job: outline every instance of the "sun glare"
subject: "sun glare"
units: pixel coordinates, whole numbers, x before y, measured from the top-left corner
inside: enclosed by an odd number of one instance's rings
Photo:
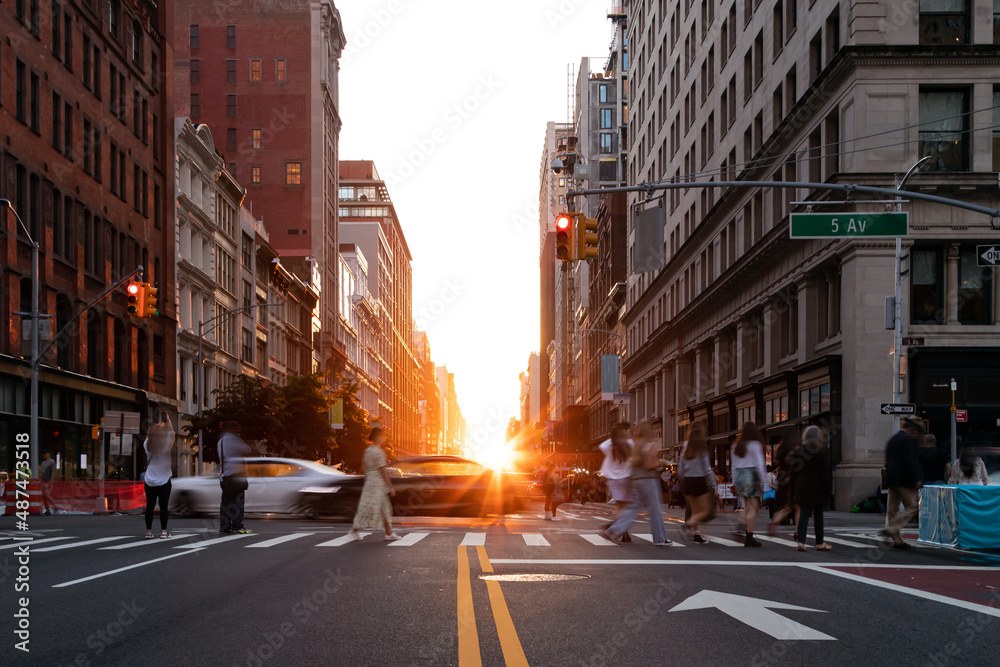
[[[483,464],[493,469],[498,470],[510,469],[514,461],[513,450],[511,444],[503,441],[484,443],[476,452],[475,458]]]

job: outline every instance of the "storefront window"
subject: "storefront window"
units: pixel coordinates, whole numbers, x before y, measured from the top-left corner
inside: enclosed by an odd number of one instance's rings
[[[914,248],[911,253],[911,324],[939,324],[943,322],[943,288],[941,260],[941,251],[937,248]]]
[[[989,320],[992,282],[992,268],[980,268],[977,261],[976,250],[974,246],[961,248],[960,257],[958,295],[959,321],[964,324],[988,324]]]

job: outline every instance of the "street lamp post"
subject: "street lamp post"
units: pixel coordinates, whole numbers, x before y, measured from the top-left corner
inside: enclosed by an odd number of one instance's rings
[[[204,335],[214,330],[218,325],[213,326],[206,329],[205,327],[215,321],[223,318],[235,316],[257,308],[279,306],[283,304],[277,303],[263,303],[225,311],[206,321],[199,321],[198,326],[198,377],[197,381],[198,411],[198,421],[202,419],[203,413],[205,388],[204,383],[203,354],[203,343]],[[197,472],[199,476],[203,473],[203,430],[199,425],[198,434],[198,467]]]

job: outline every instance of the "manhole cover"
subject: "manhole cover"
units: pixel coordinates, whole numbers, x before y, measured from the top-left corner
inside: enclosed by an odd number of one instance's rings
[[[480,575],[480,579],[507,582],[541,582],[562,581],[577,580],[590,578],[590,575],[560,574],[530,573],[524,573],[520,574],[502,574]]]

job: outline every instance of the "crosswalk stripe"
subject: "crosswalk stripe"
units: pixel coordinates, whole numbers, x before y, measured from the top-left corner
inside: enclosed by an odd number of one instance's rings
[[[179,534],[173,534],[166,538],[158,538],[143,540],[117,545],[105,547],[101,547],[100,550],[119,550],[151,545],[160,542],[191,538],[196,535],[189,533],[181,533]]]
[[[644,540],[649,542],[653,542],[652,534],[638,533],[630,533],[633,537],[637,537]],[[670,546],[677,547],[683,547],[686,546],[676,541],[671,541]]]
[[[18,548],[26,544],[29,545],[31,550],[34,550],[35,545],[70,539],[75,539],[75,537],[69,536],[64,537],[57,537],[40,539],[18,541],[14,543],[0,546],[0,550],[7,549],[13,549]]]
[[[865,549],[870,548],[870,545],[864,544],[827,536],[824,537],[824,542],[828,542],[833,544],[837,544],[854,548],[858,548]],[[809,537],[815,539],[815,535],[809,535]]]
[[[405,534],[400,540],[390,543],[390,547],[407,547],[415,544],[430,534],[426,532],[413,532]]]
[[[127,539],[132,536],[115,536],[77,542],[68,543],[31,550],[35,553],[53,551],[65,549],[85,546],[102,543]]]
[[[267,548],[303,537],[314,535],[316,533],[308,532],[301,532],[282,536],[254,544],[246,545],[246,548]]]
[[[475,533],[466,533],[461,545],[462,546],[484,546],[485,544],[486,533],[482,532]]]
[[[338,547],[349,543],[355,541],[352,535],[348,534],[316,545],[318,547]],[[363,538],[373,534],[369,532],[359,532],[358,535]]]
[[[533,546],[546,547],[551,545],[542,534],[522,534],[524,541],[527,546]]]
[[[785,539],[762,535],[754,535],[757,539],[782,545],[794,548],[797,548],[798,544],[794,541]]]
[[[580,534],[580,538],[581,537],[592,544],[598,546],[611,546],[615,544],[599,535],[593,534]]]
[[[703,533],[702,536],[706,541],[713,542],[724,546],[731,547],[742,547],[743,544],[735,541]]]
[[[226,535],[224,536],[206,540],[198,541],[174,547],[176,549],[189,549],[206,547],[221,543],[235,540],[243,538],[250,537],[253,533],[242,534]]]

